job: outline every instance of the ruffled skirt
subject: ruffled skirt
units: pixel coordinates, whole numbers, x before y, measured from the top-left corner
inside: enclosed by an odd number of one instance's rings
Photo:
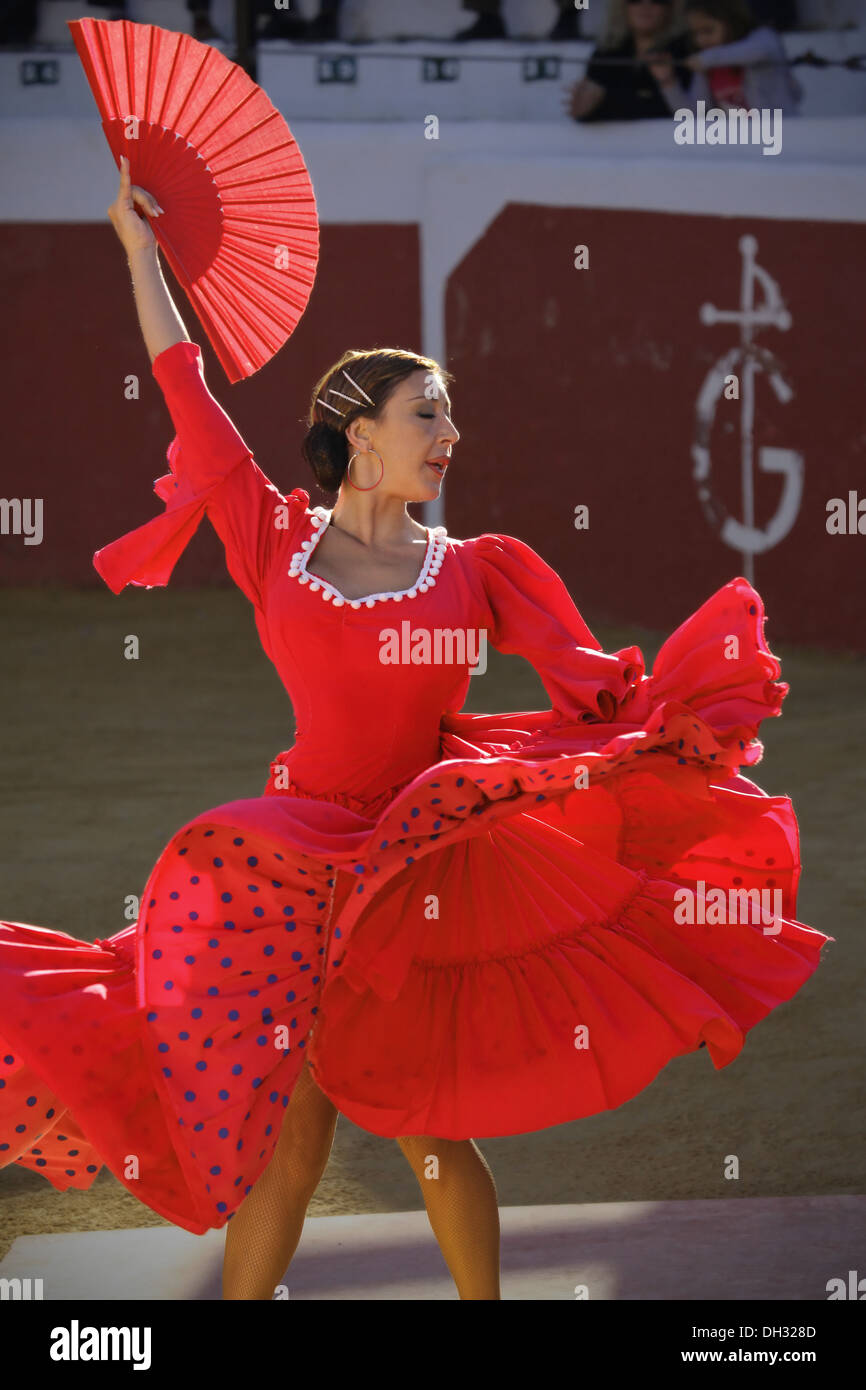
[[[0,922],[0,1158],[42,1173],[57,1189],[89,1187],[103,1163],[150,1208],[196,1234],[225,1223],[264,1170],[274,1150],[282,1117],[305,1059],[322,1091],[355,1123],[381,1136],[427,1134],[454,1140],[534,1131],[618,1106],[644,1088],[670,1060],[704,1046],[717,1069],[735,1060],[750,1029],[810,979],[828,937],[795,920],[800,859],[796,818],[788,797],[768,796],[739,770],[760,760],[759,722],[779,713],[786,690],[763,640],[760,600],[742,579],[720,590],[666,642],[649,678],[639,672],[608,720],[570,721],[553,710],[506,715],[449,714],[441,723],[441,760],[375,800],[308,794],[296,786],[212,808],[179,830],[165,847],[144,889],[138,922],[95,944],[28,924]],[[751,657],[733,667],[720,656],[733,625]]]

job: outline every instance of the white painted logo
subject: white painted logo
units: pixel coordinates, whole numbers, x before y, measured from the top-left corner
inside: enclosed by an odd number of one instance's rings
[[[778,401],[786,405],[795,395],[772,354],[752,340],[757,329],[771,327],[787,332],[792,318],[784,303],[777,283],[756,261],[758,242],[748,234],[740,239],[739,248],[743,257],[740,310],[722,310],[709,303],[702,306],[699,315],[703,324],[735,323],[740,325],[740,343],[715,363],[706,376],[698,396],[696,412],[696,439],[691,451],[699,499],[711,526],[726,545],[741,552],[745,578],[754,581],[754,555],[772,549],[789,533],[798,515],[803,491],[804,462],[801,454],[787,448],[761,447],[754,458],[755,376],[763,372]],[[727,382],[737,379],[741,388],[733,398],[740,400],[741,488],[742,519],[730,514],[712,487],[710,442],[718,404]],[[761,473],[778,473],[783,481],[777,510],[762,528],[756,523],[754,500],[754,462]],[[763,290],[763,302],[755,304],[755,284]]]

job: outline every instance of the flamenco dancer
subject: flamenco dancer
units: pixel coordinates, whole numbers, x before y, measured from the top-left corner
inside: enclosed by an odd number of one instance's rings
[[[316,384],[303,449],[318,484],[338,495],[332,510],[313,506],[302,487],[284,495],[265,476],[203,380],[201,350],[190,340],[163,280],[151,224],[161,211],[148,192],[132,185],[126,160],[110,217],[128,257],[142,335],[176,431],[156,491],[166,506],[157,517],[96,553],[93,562],[110,587],[163,585],[202,517],[207,513],[297,715],[296,742],[274,760],[262,794],[207,810],[173,835],[147,880],[137,923],[92,944],[26,923],[0,923],[0,1158],[43,1174],[58,1190],[88,1188],[103,1164],[147,1206],[192,1233],[225,1226],[224,1299],[271,1300],[298,1243],[307,1206],[327,1163],[339,1111],[370,1132],[396,1139],[418,1179],[432,1228],[461,1300],[499,1299],[499,1222],[494,1179],[472,1136],[530,1132],[619,1106],[647,1086],[671,1059],[706,1047],[716,1069],[733,1062],[751,1029],[810,979],[828,937],[794,920],[799,863],[796,819],[788,798],[768,796],[739,770],[761,760],[758,725],[779,712],[788,688],[765,641],[763,603],[742,577],[725,585],[667,639],[649,675],[638,647],[604,654],[554,571],[521,539],[492,533],[461,541],[416,523],[405,508],[437,497],[459,436],[451,420],[447,373],[433,360],[397,348],[347,352]],[[552,708],[523,714],[461,714],[477,652],[435,645],[440,634],[484,634],[499,651],[526,656],[541,674]],[[713,889],[735,899],[769,890],[781,907],[770,919],[703,920],[680,905]]]

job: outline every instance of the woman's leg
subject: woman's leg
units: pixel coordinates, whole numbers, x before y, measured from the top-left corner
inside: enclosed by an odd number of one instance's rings
[[[397,1140],[420,1185],[430,1223],[461,1300],[500,1300],[499,1269],[500,1226],[495,1183],[489,1166],[473,1140],[452,1141],[423,1136],[406,1136]]]
[[[271,1300],[299,1242],[307,1207],[327,1165],[339,1111],[316,1085],[305,1062],[286,1109],[279,1138],[271,1160],[227,1226],[223,1274],[223,1298],[227,1300]]]

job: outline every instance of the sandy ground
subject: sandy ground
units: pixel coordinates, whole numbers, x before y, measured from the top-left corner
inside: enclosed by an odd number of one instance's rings
[[[138,893],[171,833],[202,810],[233,798],[261,795],[271,758],[293,742],[291,707],[259,645],[248,603],[232,589],[128,591],[118,598],[102,591],[26,590],[0,592],[2,647],[0,750],[4,792],[0,809],[0,915],[94,939],[121,930],[125,895]],[[764,723],[765,759],[750,775],[770,793],[791,795],[800,820],[803,862],[798,919],[835,937],[815,978],[752,1032],[739,1059],[717,1073],[705,1051],[672,1062],[648,1089],[617,1110],[537,1133],[482,1141],[503,1205],[865,1192],[863,1076],[864,860],[856,829],[866,805],[862,759],[855,758],[866,700],[866,660],[779,646],[773,639],[771,614],[768,636],[792,688],[781,719]],[[104,1170],[89,1193],[56,1193],[45,1180],[12,1166],[0,1171],[0,1257],[18,1235],[165,1224]],[[310,1215],[421,1209],[420,1191],[395,1142],[368,1134],[341,1117],[330,1164],[310,1207]],[[544,709],[549,702],[535,672],[522,661],[491,652],[488,673],[473,680],[467,707],[475,710]],[[583,614],[608,652],[637,641],[650,664],[664,634],[596,625],[589,609]],[[741,1159],[739,1181],[724,1179],[725,1158],[733,1152]],[[139,636],[140,660],[123,659],[126,634]]]

